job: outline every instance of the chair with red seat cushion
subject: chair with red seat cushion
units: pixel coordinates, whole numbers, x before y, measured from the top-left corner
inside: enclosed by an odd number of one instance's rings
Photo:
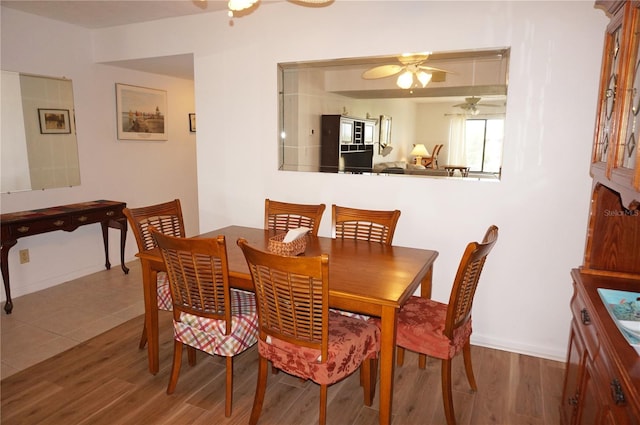
[[[445,415],[448,425],[455,425],[455,416],[453,407],[451,381],[451,359],[462,351],[468,381],[473,391],[477,390],[471,362],[470,339],[472,331],[471,311],[474,297],[482,270],[488,255],[497,241],[498,231],[497,226],[490,226],[481,242],[472,242],[468,244],[460,262],[451,292],[448,304],[416,296],[412,296],[399,311],[397,326],[397,343],[398,348],[397,363],[402,366],[405,348],[420,353],[420,368],[424,368],[426,363],[426,355],[441,359],[442,363],[441,375]]]
[[[256,424],[260,416],[266,389],[268,360],[274,367],[304,379],[310,379],[320,385],[320,402],[319,423],[326,424],[327,387],[360,369],[365,404],[371,406],[374,396],[377,368],[377,355],[380,344],[380,331],[375,325],[360,320],[329,312],[328,303],[329,296],[328,255],[312,257],[289,257],[261,251],[248,245],[246,240],[240,238],[237,243],[243,250],[254,283],[259,319],[259,367],[257,387],[249,424]]]
[[[258,319],[254,293],[230,288],[226,244],[224,236],[220,235],[216,238],[178,238],[162,234],[152,227],[150,231],[161,251],[167,270],[173,305],[174,343],[173,365],[167,394],[172,394],[176,386],[180,370],[183,344],[187,345],[190,365],[194,365],[195,353],[194,347],[211,355],[226,356],[226,383],[225,416],[230,417],[232,408],[233,378],[233,356],[246,350],[257,342]]]
[[[138,247],[139,253],[156,248],[156,243],[149,231],[149,227],[153,226],[162,233],[177,237],[185,237],[185,230],[181,207],[179,199],[175,200],[163,203],[137,208],[125,208],[123,212],[127,219],[135,237]],[[171,295],[167,276],[165,272],[157,272],[157,306],[159,310],[172,311],[172,306]],[[146,328],[143,328],[139,344],[140,349],[144,348],[147,341]]]

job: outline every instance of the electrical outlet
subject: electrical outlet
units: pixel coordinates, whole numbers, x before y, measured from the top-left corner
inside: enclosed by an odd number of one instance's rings
[[[28,249],[24,249],[19,251],[20,263],[21,264],[28,263],[30,260],[29,254],[29,250]]]

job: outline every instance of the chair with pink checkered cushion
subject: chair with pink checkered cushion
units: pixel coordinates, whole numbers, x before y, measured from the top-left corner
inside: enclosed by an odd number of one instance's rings
[[[159,233],[152,227],[150,231],[160,249],[166,266],[173,304],[174,344],[173,365],[167,393],[172,394],[175,389],[180,371],[183,345],[187,345],[190,365],[195,359],[195,348],[212,355],[226,356],[226,382],[225,415],[229,418],[232,408],[233,380],[233,357],[251,347],[257,342],[258,328],[258,318],[254,293],[232,289],[229,285],[228,264],[225,238],[222,234],[216,238],[179,238]]]
[[[367,322],[330,312],[328,308],[329,287],[328,274],[328,256],[303,257],[289,257],[261,251],[248,245],[246,240],[240,238],[237,243],[243,250],[253,280],[258,308],[259,326],[258,350],[259,354],[259,367],[257,387],[249,424],[256,424],[260,416],[266,390],[268,361],[275,367],[303,379],[310,379],[320,385],[320,401],[319,424],[326,424],[327,387],[360,369],[365,404],[370,406],[374,397],[377,368],[377,359],[380,343],[380,331],[376,326]]]
[[[451,381],[451,359],[462,351],[468,381],[473,391],[477,390],[471,362],[470,339],[472,331],[471,311],[474,297],[482,270],[486,260],[497,240],[499,229],[495,226],[490,226],[481,242],[469,242],[460,262],[451,292],[448,305],[433,300],[412,296],[399,311],[397,326],[397,363],[402,366],[404,359],[404,348],[420,353],[419,367],[424,368],[426,364],[426,355],[441,359],[442,363],[441,375],[445,415],[448,425],[455,425],[455,416],[453,407]]]
[[[139,208],[126,208],[122,211],[126,217],[133,232],[138,246],[139,253],[156,248],[156,244],[149,231],[149,227],[153,226],[158,230],[165,234],[178,237],[185,237],[185,231],[181,207],[179,199],[171,201]],[[172,304],[167,275],[163,272],[157,272],[157,306],[159,310],[172,311]],[[146,328],[143,328],[138,348],[143,349],[147,341]]]

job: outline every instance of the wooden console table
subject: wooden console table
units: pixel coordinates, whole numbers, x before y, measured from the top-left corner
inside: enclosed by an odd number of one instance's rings
[[[126,275],[129,270],[125,265],[124,256],[127,228],[127,220],[123,213],[126,203],[122,202],[103,200],[93,201],[34,210],[0,214],[1,236],[1,270],[6,296],[6,303],[4,307],[7,314],[11,313],[13,306],[10,291],[10,284],[8,262],[8,251],[17,243],[17,239],[38,234],[60,230],[71,232],[81,226],[96,223],[101,223],[105,254],[105,269],[110,269],[108,250],[108,227],[120,229],[121,233],[121,267]]]
[[[455,170],[459,170],[463,178],[468,176],[470,167],[466,166],[446,165],[442,167],[447,171],[448,175],[449,176],[453,176],[455,171]]]

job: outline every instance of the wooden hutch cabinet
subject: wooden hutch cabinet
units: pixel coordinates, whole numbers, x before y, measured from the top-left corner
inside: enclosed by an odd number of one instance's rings
[[[640,1],[595,1],[596,7],[604,10],[611,19],[606,32],[599,91],[599,101],[591,165],[593,184],[583,266],[571,271],[574,289],[570,305],[573,317],[571,326],[561,406],[562,424],[640,424],[640,355],[627,341],[611,317],[598,292],[598,288],[640,292],[640,159],[638,142],[640,129],[640,54],[638,47],[640,24]]]

